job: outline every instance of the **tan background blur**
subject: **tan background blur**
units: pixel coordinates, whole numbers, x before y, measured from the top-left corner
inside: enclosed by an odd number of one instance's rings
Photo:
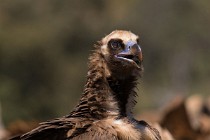
[[[143,80],[140,79],[138,104],[135,110],[136,114],[144,110],[158,108],[177,95],[177,94],[187,96],[194,94],[200,94],[204,96],[210,95],[210,5],[210,1],[206,0],[144,0],[93,0],[91,1],[85,0],[0,0],[0,102],[2,109],[2,116],[4,124],[7,125],[16,120],[34,120],[42,121],[68,114],[76,104],[82,92],[86,77],[88,56],[93,48],[93,44],[112,31],[116,29],[121,29],[130,30],[140,36],[140,44],[143,50],[144,56],[144,64],[145,70]]]

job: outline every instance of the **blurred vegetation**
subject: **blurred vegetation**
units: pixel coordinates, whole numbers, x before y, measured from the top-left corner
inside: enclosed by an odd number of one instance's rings
[[[107,34],[116,29],[121,29],[130,30],[140,36],[142,49],[144,54],[144,64],[145,70],[143,79],[140,83],[139,88],[139,102],[135,112],[137,113],[144,108],[153,108],[159,106],[177,94],[189,95],[195,93],[206,95],[210,95],[210,67],[209,63],[210,57],[210,1],[204,0],[199,1],[185,0],[163,0],[159,1],[137,0],[94,0],[90,1],[84,0],[39,0],[35,1],[29,0],[0,0],[0,100],[3,112],[3,120],[7,124],[18,119],[32,120],[30,119],[44,120],[65,115],[75,106],[82,92],[86,77],[88,56],[93,48],[93,44]]]

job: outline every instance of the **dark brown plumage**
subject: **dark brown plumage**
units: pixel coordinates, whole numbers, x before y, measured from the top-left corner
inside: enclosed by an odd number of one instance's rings
[[[131,111],[136,102],[134,99],[136,95],[135,89],[138,77],[140,77],[142,70],[142,54],[140,46],[138,44],[138,36],[128,31],[117,30],[111,33],[101,40],[95,47],[95,51],[90,57],[89,68],[87,76],[87,80],[83,94],[78,104],[69,115],[46,122],[41,123],[39,127],[19,137],[16,137],[17,140],[65,140],[69,139],[76,140],[159,140],[161,139],[157,130],[153,128],[144,121],[138,121],[134,119]]]

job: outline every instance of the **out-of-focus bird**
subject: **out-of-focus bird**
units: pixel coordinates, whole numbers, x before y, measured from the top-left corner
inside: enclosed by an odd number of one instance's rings
[[[84,91],[78,104],[70,114],[66,116],[49,121],[41,123],[40,126],[29,132],[19,137],[13,138],[19,140],[94,140],[159,140],[161,139],[157,130],[144,121],[138,121],[133,118],[132,109],[136,103],[135,98],[137,94],[135,88],[137,84],[137,80],[140,76],[142,71],[142,51],[139,45],[138,36],[129,31],[117,30],[111,33],[98,42],[93,53],[90,57],[89,68],[87,76],[87,80]]]

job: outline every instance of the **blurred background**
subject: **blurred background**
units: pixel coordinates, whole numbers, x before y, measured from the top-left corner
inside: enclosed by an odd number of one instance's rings
[[[140,36],[140,44],[143,50],[145,71],[138,88],[139,97],[137,106],[135,108],[135,114],[139,114],[145,110],[159,108],[178,95],[189,96],[193,94],[199,94],[205,97],[210,94],[210,38],[210,1],[206,0],[199,1],[185,0],[161,0],[157,1],[145,0],[94,0],[90,1],[84,0],[41,0],[37,1],[29,0],[0,0],[0,101],[1,107],[0,111],[4,125],[7,126],[12,122],[19,120],[35,120],[42,121],[68,114],[77,103],[82,93],[86,78],[88,57],[91,52],[94,43],[115,29],[120,29],[129,30]]]

